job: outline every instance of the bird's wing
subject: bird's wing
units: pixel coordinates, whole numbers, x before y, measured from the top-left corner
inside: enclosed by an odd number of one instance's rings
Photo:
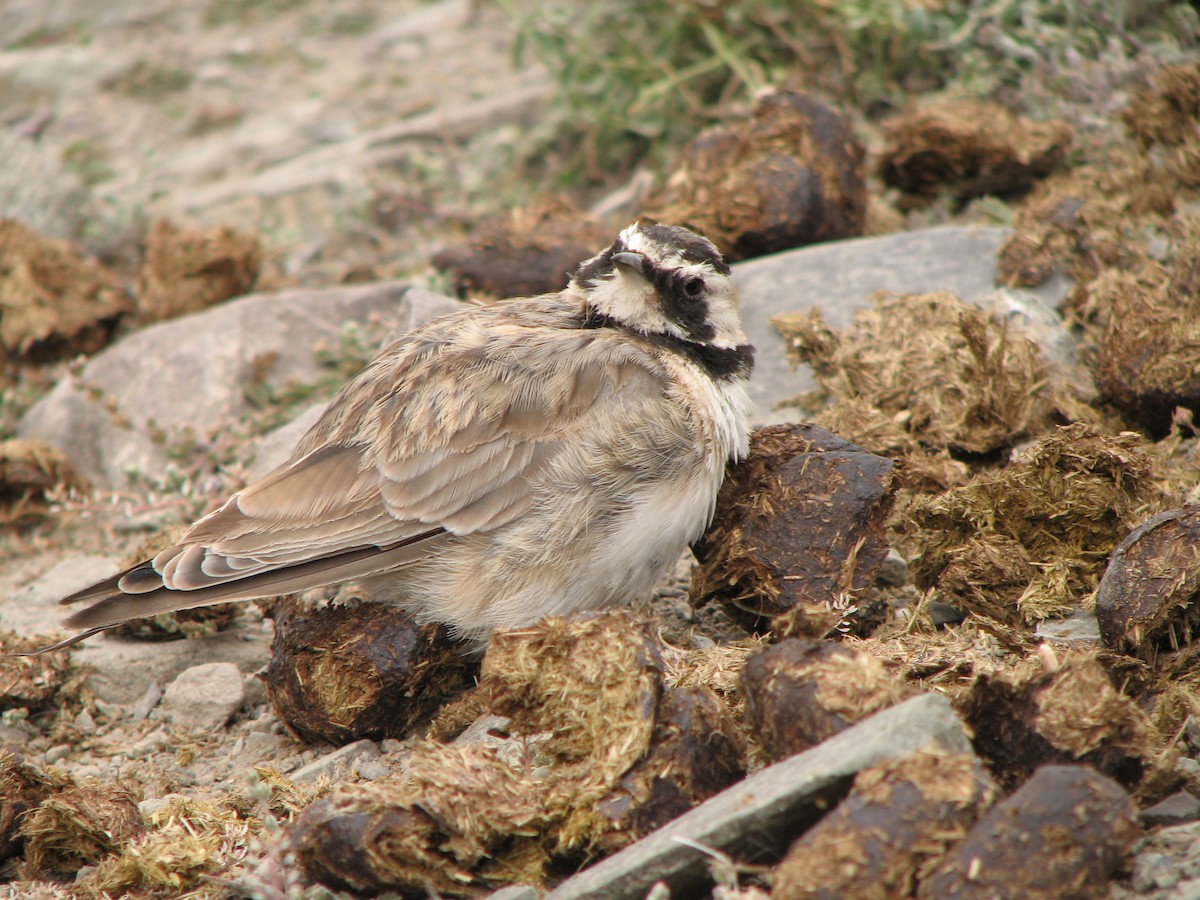
[[[231,497],[223,506],[196,523],[178,543],[143,563],[60,602],[93,604],[66,619],[68,627],[91,629],[161,612],[305,589],[393,569],[424,556],[449,537],[497,528],[526,512],[534,502],[539,481],[558,453],[602,406],[661,396],[664,382],[645,356],[613,351],[586,331],[540,340],[513,328],[473,325],[469,316],[456,332],[415,333],[385,354],[345,387],[285,465]]]

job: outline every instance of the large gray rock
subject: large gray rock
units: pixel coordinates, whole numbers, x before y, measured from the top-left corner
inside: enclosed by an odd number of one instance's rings
[[[210,662],[191,666],[179,674],[167,687],[162,698],[163,711],[176,726],[194,731],[213,731],[224,726],[229,719],[243,704],[246,697],[242,674],[238,666],[228,662]]]
[[[132,706],[145,696],[150,685],[167,683],[191,666],[217,661],[235,664],[243,674],[257,672],[270,658],[271,635],[256,617],[242,617],[226,630],[205,638],[164,642],[150,642],[111,636],[98,635],[74,647],[72,659],[74,664],[91,668],[88,683],[97,698],[107,703]]]
[[[289,779],[296,785],[304,787],[315,787],[322,779],[331,782],[346,778],[359,773],[358,769],[365,763],[380,760],[380,748],[374,741],[363,739],[343,746],[318,758],[289,775]]]
[[[32,582],[18,589],[0,591],[0,628],[9,629],[26,636],[39,635],[48,636],[61,635],[60,620],[69,611],[56,603],[59,599],[114,575],[119,571],[119,558],[104,556],[69,556],[60,560],[56,560]]]
[[[423,291],[410,291],[406,284],[390,282],[324,290],[302,290],[248,296],[189,316],[151,326],[126,337],[91,360],[78,376],[67,376],[23,417],[18,430],[23,437],[38,438],[61,449],[78,469],[98,487],[119,489],[131,485],[131,474],[140,473],[153,479],[166,469],[169,456],[161,438],[190,431],[204,441],[250,411],[244,392],[253,377],[271,388],[314,382],[320,375],[313,348],[321,340],[334,344],[342,323],[377,317],[395,329],[407,330],[460,306],[456,301]]]
[[[793,370],[785,358],[783,338],[768,320],[780,314],[819,308],[830,326],[839,330],[851,324],[855,312],[870,305],[869,296],[878,290],[901,294],[947,291],[986,309],[996,303],[996,253],[1010,232],[1006,229],[949,226],[918,231],[820,244],[739,263],[733,267],[746,332],[757,350],[755,371],[749,387],[758,424],[801,419],[796,409],[774,410],[779,401],[816,388],[811,372],[805,365]]]
[[[257,671],[269,660],[271,635],[256,612],[249,610],[228,629],[205,639],[151,642],[100,634],[72,647],[72,663],[89,669],[88,683],[99,701],[131,707],[145,698],[152,685],[165,685],[191,666],[209,662],[233,662],[243,674]],[[66,610],[57,603],[58,599],[118,572],[117,558],[82,556],[67,558],[50,566],[41,576],[23,588],[0,596],[0,628],[12,629],[23,635],[65,636],[70,633],[61,628],[60,621]]]
[[[673,897],[702,896],[711,856],[705,850],[726,854],[744,862],[765,854],[778,854],[845,792],[857,772],[883,760],[901,758],[922,749],[953,753],[973,752],[963,726],[943,695],[924,694],[881,712],[805,752],[776,763],[747,778],[642,839],[563,883],[548,895],[547,900],[619,900],[645,897],[656,882],[667,883]]]
[[[80,231],[89,199],[89,193],[77,175],[65,168],[60,157],[35,140],[8,129],[0,129],[0,159],[4,160],[3,173],[0,177],[0,218],[14,219],[41,233],[64,239],[74,239]]]

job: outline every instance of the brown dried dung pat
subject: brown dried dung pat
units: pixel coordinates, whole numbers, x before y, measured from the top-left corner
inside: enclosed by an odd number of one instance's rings
[[[1135,806],[1123,789],[1108,778],[1084,766],[1046,766],[1038,770],[1015,794],[991,807],[933,874],[922,880],[917,896],[920,900],[1013,897],[1035,900],[1073,900],[1107,895],[1108,883],[1124,860],[1139,834]]]
[[[796,841],[772,875],[772,900],[859,898],[877,900],[912,896],[918,877],[942,856],[948,846],[963,836],[994,797],[995,787],[977,759],[971,755],[922,752],[896,760],[888,760],[859,772],[849,795],[831,812]]]
[[[183,889],[199,886],[204,878],[219,875],[244,858],[249,840],[259,829],[258,823],[249,819],[230,805],[219,805],[175,795],[153,814],[149,829],[145,834],[126,843],[117,854],[107,857],[78,884],[93,896],[138,896],[134,890],[177,893]]]
[[[881,622],[867,605],[861,615],[854,604],[874,582],[875,574],[889,552],[884,527],[892,503],[893,463],[812,426],[780,425],[754,431],[747,459],[731,468],[718,496],[716,516],[705,535],[692,547],[699,563],[694,572],[690,597],[696,606],[714,597],[720,600],[734,619],[748,628],[764,628],[772,617],[787,616],[769,624],[777,632],[822,636],[835,628],[868,633]]]
[[[510,718],[509,730],[526,736],[549,732],[548,750],[557,758],[556,771],[563,785],[564,821],[557,827],[556,851],[586,846],[610,830],[610,823],[594,807],[645,754],[657,723],[657,709],[662,692],[663,666],[658,646],[649,626],[618,612],[573,619],[548,617],[528,629],[503,630],[493,635],[482,665],[479,690],[491,712]]]
[[[11,654],[31,651],[52,643],[54,639],[39,635],[20,636],[11,631],[0,631],[0,711],[18,708],[37,710],[49,704],[66,681],[69,665],[69,654],[63,651],[34,656],[16,656]]]
[[[0,219],[0,343],[10,355],[39,358],[94,351],[106,343],[119,316],[130,308],[129,300],[120,289],[115,275],[92,261],[81,258],[71,245],[64,241],[38,234],[13,220]]]
[[[747,723],[752,736],[763,748],[769,761],[777,761],[810,748],[872,714],[902,700],[906,692],[904,686],[877,658],[845,646],[824,641],[789,639],[750,656],[742,670],[742,692],[745,698]]]
[[[642,837],[694,807],[699,802],[734,783],[744,774],[736,737],[724,704],[709,689],[702,687],[686,687],[667,690],[659,704],[656,725],[647,755],[621,778],[615,790],[597,804],[598,813],[611,822],[612,829],[596,842],[603,852],[612,852]]]
[[[1072,138],[1070,127],[1060,122],[1035,123],[1015,116],[1002,107],[973,100],[943,100],[925,109],[905,113],[884,124],[886,145],[879,163],[879,172],[885,183],[909,194],[931,195],[944,186],[950,186],[959,201],[986,194],[1005,195],[1027,191],[1036,179],[1046,176],[1063,160]]]
[[[1096,594],[1096,612],[1103,641],[1108,648],[1135,654],[1153,664],[1162,657],[1171,661],[1174,669],[1195,658],[1199,645],[1194,642],[1200,622],[1200,505],[1190,504],[1158,514],[1131,532],[1112,553]]]
[[[30,526],[44,519],[50,512],[51,498],[55,495],[83,489],[87,484],[75,471],[68,459],[56,448],[35,440],[13,438],[0,442],[0,526],[21,528]]]
[[[720,704],[707,690],[681,689],[662,694],[661,661],[649,628],[618,612],[568,620],[551,616],[528,628],[496,632],[486,654],[476,699],[479,709],[509,717],[514,736],[539,736],[537,758],[515,768],[500,760],[491,748],[420,743],[404,773],[366,785],[341,789],[303,811],[292,831],[292,843],[310,876],[331,885],[369,892],[391,888],[434,889],[444,894],[473,894],[488,883],[541,883],[547,864],[558,855],[578,863],[579,855],[617,847],[734,778],[731,730]]]
[[[879,296],[871,308],[857,312],[852,327],[840,333],[829,329],[818,311],[779,316],[772,320],[787,341],[789,356],[812,367],[817,382],[836,406],[818,418],[822,424],[836,422],[843,404],[865,404],[879,412],[877,418],[897,423],[900,434],[876,433],[885,439],[881,447],[870,442],[868,434],[850,434],[872,450],[894,456],[917,453],[923,448],[975,455],[993,453],[1045,428],[1057,404],[1046,384],[1046,373],[1035,345],[1022,335],[1013,333],[986,313],[946,292],[920,295]]]
[[[145,831],[134,794],[121,785],[90,781],[70,785],[46,798],[21,821],[20,834],[25,840],[24,878],[51,878],[74,874],[84,866],[98,863],[111,853],[116,852]]]
[[[1096,365],[1097,384],[1103,397],[1136,422],[1158,435],[1168,433],[1176,406],[1200,412],[1200,219],[1188,223],[1193,232],[1176,247],[1172,260],[1165,265],[1147,259],[1133,272],[1108,271],[1089,286],[1089,303],[1106,310],[1107,326],[1102,333]]]
[[[143,323],[155,322],[197,311],[250,291],[257,280],[263,256],[261,244],[256,235],[241,233],[229,227],[220,227],[207,231],[181,228],[164,219],[154,221],[146,240],[145,257],[139,276],[137,304],[139,320]]]
[[[1036,659],[1012,672],[979,678],[959,703],[960,711],[975,734],[974,745],[1000,783],[1009,787],[1019,784],[1041,765],[1051,763],[1083,762],[1127,785],[1135,785],[1142,779],[1145,758],[1151,754],[1146,719],[1136,705],[1116,689],[1109,674],[1093,655],[1069,655],[1055,671],[1044,671]]]
[[[1131,136],[1147,151],[1147,157],[1163,167],[1178,183],[1195,187],[1200,185],[1200,63],[1161,66],[1154,74],[1151,85],[1137,92],[1133,100],[1120,114]]]
[[[609,230],[560,197],[547,196],[484,223],[469,243],[448,247],[435,254],[432,261],[436,267],[452,274],[456,290],[461,294],[484,294],[501,298],[536,295],[560,290],[566,286],[568,277],[579,265],[611,241]]]
[[[1001,470],[982,473],[969,483],[934,498],[921,498],[910,508],[904,529],[912,534],[920,552],[909,564],[916,584],[923,589],[938,588],[951,603],[1014,626],[1070,611],[1092,593],[1098,582],[1104,558],[1132,527],[1167,504],[1138,434],[1102,435],[1088,425],[1076,424],[1056,429]]]
[[[527,771],[517,771],[497,759],[490,748],[418,744],[403,774],[377,779],[369,784],[345,786],[305,808],[289,831],[287,842],[310,877],[329,886],[361,892],[406,888],[455,896],[474,895],[490,875],[495,881],[513,881],[525,876],[540,877],[540,871],[516,872],[507,869],[508,860],[530,853],[544,861],[536,840],[551,824],[560,810],[549,805],[550,786]]]
[[[1068,304],[1081,318],[1090,319],[1097,314],[1087,295],[1090,282],[1110,267],[1134,268],[1145,255],[1141,240],[1132,236],[1142,232],[1163,228],[1174,209],[1174,198],[1167,184],[1148,176],[1145,158],[1127,148],[1115,148],[1105,162],[1077,167],[1069,172],[1053,176],[1037,186],[1021,206],[1014,220],[1014,232],[1002,246],[997,257],[997,283],[1015,287],[1031,287],[1042,283],[1055,274],[1066,275],[1074,284]]]
[[[275,608],[276,627],[271,660],[263,677],[273,708],[288,728],[303,738],[341,744],[361,738],[404,738],[415,724],[429,717],[447,697],[468,687],[475,665],[441,625],[418,626],[408,613],[381,604],[366,603],[310,609]]]
[[[22,819],[28,811],[35,808],[50,795],[66,786],[67,779],[43,771],[27,761],[13,747],[0,748],[0,863],[22,851],[23,839],[19,829]]]
[[[865,219],[867,194],[862,166],[865,151],[852,130],[836,113],[804,93],[781,91],[760,97],[749,121],[702,131],[684,150],[676,169],[659,193],[647,201],[648,215],[660,221],[688,226],[708,236],[730,260],[753,257],[808,244],[862,234]]]

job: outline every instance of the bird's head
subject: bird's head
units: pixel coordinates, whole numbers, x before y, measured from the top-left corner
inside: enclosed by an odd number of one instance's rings
[[[581,292],[586,303],[596,313],[617,324],[651,336],[661,336],[702,347],[730,350],[749,347],[742,327],[730,268],[714,245],[706,238],[679,226],[637,223],[624,229],[612,245],[582,264],[571,278],[572,289]]]

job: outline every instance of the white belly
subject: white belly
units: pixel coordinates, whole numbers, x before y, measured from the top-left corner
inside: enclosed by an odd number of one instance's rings
[[[691,467],[656,482],[652,476],[631,496],[615,496],[594,481],[566,479],[549,493],[543,506],[495,532],[457,537],[429,559],[367,585],[379,599],[390,600],[410,610],[419,620],[446,622],[459,636],[483,640],[494,627],[522,627],[550,614],[567,615],[583,609],[603,607],[646,596],[689,545],[701,535],[711,519],[727,461],[744,455],[748,441],[747,411],[750,404],[741,385],[736,382],[706,393],[712,408],[698,419],[706,423],[699,456]]]

